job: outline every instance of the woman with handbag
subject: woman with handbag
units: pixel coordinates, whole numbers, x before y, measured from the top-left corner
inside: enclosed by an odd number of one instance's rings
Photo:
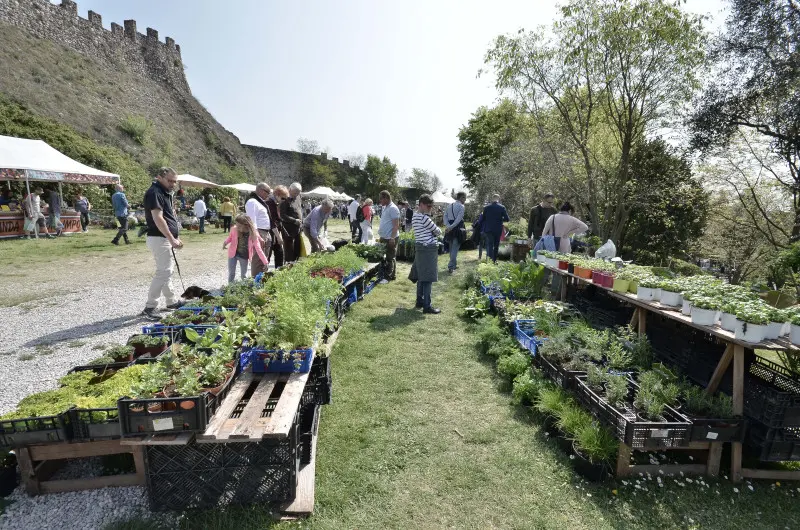
[[[549,235],[555,238],[556,249],[560,252],[566,254],[571,253],[571,247],[570,236],[576,234],[588,231],[588,226],[580,220],[572,216],[573,208],[569,202],[565,202],[560,208],[559,213],[550,216],[546,222],[542,233],[544,237]]]
[[[452,274],[457,267],[457,255],[461,245],[466,239],[466,230],[464,221],[464,217],[466,196],[466,192],[459,192],[456,197],[456,201],[449,205],[445,212],[443,219],[445,227],[445,239],[449,244],[449,248],[450,258],[448,266],[448,271]]]

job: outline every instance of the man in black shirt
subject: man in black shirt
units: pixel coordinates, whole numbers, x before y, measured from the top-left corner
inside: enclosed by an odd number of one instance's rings
[[[176,298],[172,288],[171,281],[173,270],[173,248],[181,249],[183,244],[179,238],[180,225],[174,212],[172,193],[177,184],[177,176],[174,170],[170,168],[161,168],[158,172],[156,180],[145,193],[144,202],[146,222],[147,246],[153,254],[156,266],[156,272],[149,289],[148,298],[143,315],[155,320],[159,319],[157,308],[159,299],[163,293],[167,308],[174,309],[181,306],[182,301]]]
[[[546,193],[541,203],[531,209],[528,224],[528,238],[532,240],[532,245],[542,237],[542,233],[545,225],[550,216],[555,215],[557,212],[554,206],[554,195],[551,193]]]

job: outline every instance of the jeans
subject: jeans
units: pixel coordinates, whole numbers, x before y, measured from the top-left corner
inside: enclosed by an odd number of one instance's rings
[[[223,224],[223,231],[225,232],[229,232],[231,227],[231,223],[232,217],[230,216],[222,216]]]
[[[88,212],[84,213],[85,212],[80,212],[80,219],[81,227],[82,231],[86,231],[88,227],[89,223],[89,216]]]
[[[453,236],[450,242],[450,248],[449,252],[450,254],[450,258],[448,266],[448,270],[452,272],[457,266],[457,257],[461,244],[457,237]]]
[[[484,234],[486,243],[486,249],[487,257],[494,262],[498,261],[497,260],[497,256],[499,248],[500,240],[500,233],[485,232]]]
[[[200,217],[199,220],[199,232],[200,234],[205,233],[205,217]]]
[[[252,256],[251,271],[251,275],[254,277],[260,273],[268,270],[268,263],[263,263],[256,253]],[[259,229],[258,231],[264,241],[262,247],[265,257],[269,258],[270,252],[271,252],[272,240],[271,232],[268,230]]]
[[[228,259],[228,283],[231,283],[235,281],[236,271],[237,262],[240,268],[240,273],[241,279],[244,279],[246,276],[248,265],[248,260],[249,259],[235,256]]]
[[[154,257],[156,268],[156,272],[149,289],[146,308],[156,308],[158,305],[158,301],[163,293],[167,306],[176,302],[176,298],[171,283],[171,279],[173,272],[173,263],[172,246],[165,237],[148,236],[146,243]]]
[[[128,220],[127,216],[119,216],[116,218],[120,225],[120,227],[116,235],[113,240],[114,242],[118,242],[122,236],[127,244],[129,241],[127,233],[128,224]]]
[[[380,238],[380,243],[384,244],[386,248],[385,253],[385,257],[383,262],[384,278],[387,280],[392,281],[396,279],[396,259],[398,238],[387,239],[385,238]]]
[[[432,282],[417,281],[417,305],[421,305],[423,309],[427,309],[431,307],[431,300]]]

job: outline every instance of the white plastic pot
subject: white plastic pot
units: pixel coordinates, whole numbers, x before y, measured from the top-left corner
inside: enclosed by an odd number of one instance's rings
[[[784,323],[770,322],[767,327],[765,335],[765,339],[777,339],[781,336]]]
[[[791,322],[787,322],[783,324],[783,327],[781,332],[781,336],[786,336],[790,334],[791,330]]]
[[[651,288],[647,288],[639,286],[637,289],[637,298],[644,301],[650,301],[654,300],[655,289]]]
[[[754,324],[743,322],[736,329],[734,333],[737,340],[741,340],[752,343],[761,343],[765,338],[768,326],[764,325]]]
[[[794,324],[790,324],[790,340],[793,345],[800,347],[800,326]]]
[[[682,300],[682,306],[681,313],[686,316],[689,316],[691,313],[692,306],[690,301],[686,300]]]
[[[683,304],[682,294],[678,293],[661,290],[660,300],[660,304],[672,307],[679,307]]]
[[[558,261],[560,260],[556,259],[547,257],[545,258],[546,262],[546,265],[549,267],[558,269]]]
[[[720,325],[723,329],[731,332],[735,331],[736,327],[737,319],[735,314],[724,312],[722,312],[720,321]]]
[[[691,319],[693,324],[708,326],[712,326],[716,324],[716,310],[704,309],[697,307],[691,307]]]
[[[536,257],[536,261],[541,264],[546,264],[546,258],[545,256],[541,254],[537,254]]]
[[[662,293],[662,289],[660,288],[656,288],[652,291],[654,291],[653,297],[653,301],[660,301]]]

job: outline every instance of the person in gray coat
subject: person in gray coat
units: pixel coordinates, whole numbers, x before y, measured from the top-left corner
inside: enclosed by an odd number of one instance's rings
[[[432,307],[431,299],[432,283],[438,282],[438,238],[441,234],[441,230],[432,220],[429,215],[434,203],[430,195],[424,194],[419,199],[418,211],[414,213],[412,221],[415,239],[415,256],[412,274],[416,274],[417,284],[417,291],[416,308],[422,308],[424,314],[439,314],[442,310]]]

